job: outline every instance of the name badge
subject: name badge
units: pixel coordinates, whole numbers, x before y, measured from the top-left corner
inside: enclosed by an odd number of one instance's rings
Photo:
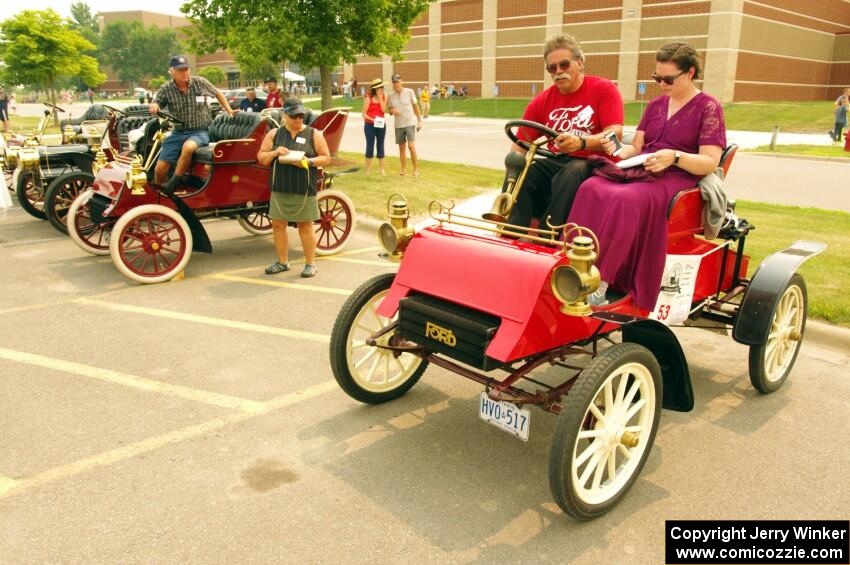
[[[306,143],[306,139],[302,137],[296,137],[295,142],[299,144],[304,144]]]
[[[247,107],[245,111],[251,113],[249,112],[253,112],[253,110],[250,106],[248,107]]]
[[[373,126],[380,129],[385,127],[385,118],[383,117],[375,117],[374,120]]]
[[[199,103],[206,103],[206,97],[204,96],[196,96],[196,102]]]

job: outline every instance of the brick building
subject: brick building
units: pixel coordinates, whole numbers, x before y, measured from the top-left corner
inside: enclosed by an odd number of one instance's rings
[[[586,72],[607,77],[617,83],[626,101],[638,98],[640,82],[650,83],[649,75],[654,69],[654,52],[662,45],[676,40],[690,42],[700,53],[706,70],[700,86],[724,102],[763,100],[826,100],[836,98],[842,87],[850,86],[850,3],[846,0],[681,0],[443,0],[433,4],[411,27],[412,37],[402,52],[404,60],[393,62],[386,58],[364,58],[344,68],[344,78],[356,76],[361,85],[378,76],[386,80],[397,71],[412,88],[446,82],[466,86],[471,96],[492,97],[498,88],[498,96],[528,97],[552,83],[543,68],[542,45],[547,37],[562,31],[577,36],[586,54]]]

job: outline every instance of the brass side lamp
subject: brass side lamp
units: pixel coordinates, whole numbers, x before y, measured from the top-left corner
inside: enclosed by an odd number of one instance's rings
[[[567,250],[566,255],[569,260],[569,264],[556,267],[552,272],[551,281],[552,289],[555,296],[562,304],[561,311],[565,314],[575,316],[587,316],[593,312],[586,300],[587,296],[594,292],[600,285],[601,277],[599,271],[594,263],[598,255],[599,246],[597,238],[590,230],[576,226],[568,231],[565,235]],[[569,237],[572,232],[579,232],[570,241]]]
[[[23,145],[18,152],[18,163],[23,170],[33,170],[38,168],[40,163],[39,150],[39,143],[32,136],[27,138]]]
[[[132,160],[130,164],[130,171],[127,172],[125,179],[126,184],[131,190],[131,195],[144,195],[146,192],[145,188],[147,183],[147,176],[142,167],[141,159],[137,154]]]
[[[389,222],[382,223],[378,232],[379,241],[387,253],[385,257],[392,261],[400,261],[409,242],[415,233],[415,229],[408,225],[410,213],[407,200],[402,194],[396,193],[390,196],[387,203]]]

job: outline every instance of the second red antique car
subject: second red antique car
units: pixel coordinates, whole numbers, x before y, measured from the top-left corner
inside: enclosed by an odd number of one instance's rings
[[[731,328],[734,340],[749,347],[749,375],[753,386],[762,393],[775,392],[789,376],[800,348],[806,327],[807,287],[795,269],[825,248],[824,244],[800,241],[766,258],[750,279],[744,243],[753,226],[731,213],[718,241],[703,239],[700,189],[681,191],[668,208],[667,264],[657,305],[652,312],[635,306],[630,295],[608,290],[609,305],[593,307],[585,300],[601,283],[595,264],[600,245],[592,231],[574,224],[531,229],[504,223],[529,167],[557,132],[533,122],[516,121],[506,124],[509,137],[529,151],[514,170],[508,170],[506,188],[484,219],[457,214],[452,207],[433,202],[429,214],[438,224],[416,232],[407,223],[408,212],[404,197],[393,195],[388,204],[391,221],[380,228],[380,238],[391,259],[402,260],[397,274],[381,274],[357,288],[339,312],[330,343],[331,370],[342,389],[357,401],[373,404],[394,400],[412,388],[431,363],[484,385],[476,410],[478,417],[526,441],[529,436],[532,404],[559,416],[549,458],[549,484],[556,503],[577,520],[596,517],[610,510],[635,482],[651,450],[663,408],[688,412],[695,406],[690,373],[682,346],[669,327],[689,321]],[[518,127],[532,128],[544,135],[532,144],[518,140],[512,129]],[[540,376],[532,371],[550,364],[560,370],[562,377]],[[722,166],[728,170],[735,146],[724,152]]]
[[[254,113],[238,113],[231,116],[219,113],[209,128],[211,145],[196,150],[192,164],[190,182],[171,193],[149,181],[165,134],[157,119],[149,123],[145,137],[153,139],[152,146],[145,150],[145,158],[121,159],[98,167],[93,188],[81,194],[72,204],[68,213],[69,235],[80,248],[92,254],[110,254],[117,269],[131,280],[141,283],[155,283],[169,280],[182,272],[194,251],[212,252],[212,245],[200,219],[217,217],[235,217],[247,232],[257,235],[272,232],[267,213],[270,194],[268,186],[269,168],[259,165],[256,158],[262,140],[269,128],[278,126],[273,116]],[[339,252],[348,242],[356,221],[354,205],[345,194],[332,188],[334,173],[325,173],[320,181],[318,200],[321,217],[316,223],[317,255]],[[337,150],[347,117],[347,109],[335,108],[314,117],[307,123],[325,132],[331,152]],[[164,122],[180,123],[177,119],[161,112]]]

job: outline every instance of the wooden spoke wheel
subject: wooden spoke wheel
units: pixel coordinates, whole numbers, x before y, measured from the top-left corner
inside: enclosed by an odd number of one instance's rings
[[[805,329],[807,314],[807,290],[803,277],[795,273],[776,302],[772,316],[769,334],[765,344],[749,347],[749,374],[752,385],[761,393],[767,394],[778,390],[788,377],[793,367],[800,349]]]
[[[77,196],[70,206],[67,216],[68,233],[73,242],[83,250],[94,255],[108,255],[110,234],[115,221],[111,219],[104,223],[98,224],[92,220],[91,215],[90,201],[94,192],[89,189]]]
[[[272,232],[272,224],[267,211],[259,212],[250,212],[245,212],[236,218],[241,227],[246,231],[254,235],[265,235]]]
[[[146,284],[163,282],[171,279],[183,271],[191,256],[193,240],[189,225],[176,211],[161,205],[152,204],[133,208],[119,218],[112,229],[109,244],[110,254],[117,269],[128,278],[136,282]]]
[[[356,218],[354,206],[349,197],[340,191],[332,189],[318,191],[318,203],[320,218],[314,223],[317,243],[316,253],[320,256],[333,254],[342,251],[349,242],[356,225]]]
[[[410,353],[397,354],[391,350],[366,344],[366,339],[392,323],[396,319],[382,317],[375,312],[387,294],[395,275],[389,273],[376,276],[357,288],[343,306],[338,316],[332,333],[330,345],[330,358],[332,371],[341,388],[354,399],[364,403],[377,404],[398,398],[407,392],[419,379],[429,364],[419,357]],[[388,345],[395,337],[392,331],[378,338],[378,345]]]
[[[565,512],[580,520],[594,518],[608,511],[623,497],[639,475],[653,444],[659,421],[662,402],[661,372],[657,361],[649,350],[635,343],[621,343],[610,348],[594,359],[582,373],[566,397],[552,442],[549,470],[550,487],[556,501]]]
[[[62,233],[68,234],[67,220],[70,208],[75,199],[83,192],[91,188],[94,182],[94,175],[81,171],[74,171],[60,176],[52,181],[45,192],[44,209],[47,219],[52,226]]]
[[[41,180],[41,176],[38,172],[28,171],[16,171],[15,190],[16,195],[20,205],[27,213],[36,218],[41,219],[46,219],[46,214],[44,210],[44,203],[45,195]]]

